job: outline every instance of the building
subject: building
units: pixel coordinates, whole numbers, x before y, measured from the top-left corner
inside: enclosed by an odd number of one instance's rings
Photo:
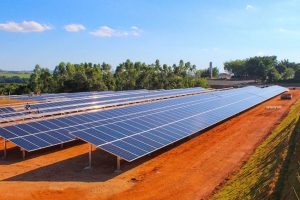
[[[221,73],[218,75],[218,79],[231,79],[231,74],[225,73]]]

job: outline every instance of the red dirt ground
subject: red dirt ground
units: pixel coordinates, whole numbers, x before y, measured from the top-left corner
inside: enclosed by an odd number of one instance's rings
[[[8,158],[0,161],[0,199],[29,199],[33,200],[50,199],[128,199],[207,199],[219,185],[223,183],[246,162],[257,146],[267,137],[270,132],[280,121],[294,102],[300,98],[300,90],[292,91],[294,98],[289,101],[283,101],[277,97],[188,140],[178,143],[132,163],[122,162],[122,173],[114,173],[116,158],[100,150],[93,151],[93,169],[84,169],[88,160],[88,145],[81,142],[75,142],[65,145],[63,149],[55,147],[28,154],[26,159],[22,161],[20,150],[9,143]],[[268,110],[265,106],[283,106],[277,110]]]
[[[23,100],[9,99],[0,99],[0,105],[4,105],[9,104],[14,105],[12,104],[24,103],[24,101]],[[25,101],[28,102],[33,102],[31,100],[27,100],[29,101]]]

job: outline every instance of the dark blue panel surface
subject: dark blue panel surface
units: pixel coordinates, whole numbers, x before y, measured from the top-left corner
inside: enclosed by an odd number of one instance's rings
[[[50,135],[43,133],[42,133],[40,134],[34,135],[37,137],[43,140],[48,142],[49,143],[54,145],[56,144],[60,144],[61,142],[62,141]]]
[[[124,141],[135,146],[140,148],[141,149],[142,149],[147,152],[150,152],[156,149],[155,147],[151,146],[151,144],[148,144],[144,141],[140,141],[135,139],[131,137],[128,138],[123,139],[123,141]]]
[[[31,142],[32,143],[41,148],[46,147],[52,144],[49,142],[44,141],[44,140],[37,137],[33,135],[28,135],[30,136],[26,136],[22,138],[24,139]]]
[[[78,131],[74,133],[75,136],[79,138],[84,138],[84,141],[91,143],[98,146],[103,144],[107,142],[107,141],[101,139],[97,137],[95,137],[85,132],[81,131]]]
[[[131,160],[136,158],[137,156],[122,149],[117,147],[110,144],[109,144],[102,146],[102,149],[115,155],[117,155],[127,160]]]
[[[56,144],[74,140],[76,138],[80,138],[123,158],[129,161],[133,160],[188,136],[204,129],[256,105],[261,102],[285,91],[285,89],[280,87],[275,86],[266,88],[249,87],[189,96],[148,103],[144,104],[90,113],[33,122],[15,126],[10,126],[0,129],[0,135],[5,138],[13,140],[19,143],[23,149],[33,150],[42,148]],[[65,102],[56,102],[60,105],[69,105]],[[84,103],[82,99],[77,101]]]
[[[11,142],[12,142],[18,146],[19,146],[28,151],[35,150],[33,149],[38,149],[39,147],[31,142],[26,140],[22,138],[14,138],[16,139],[12,139]]]

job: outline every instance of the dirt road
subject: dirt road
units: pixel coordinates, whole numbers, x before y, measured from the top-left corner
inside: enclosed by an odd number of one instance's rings
[[[26,160],[22,160],[19,149],[10,144],[7,159],[0,161],[0,199],[65,199],[174,199],[207,199],[217,187],[221,184],[245,162],[257,147],[280,120],[296,100],[300,98],[300,90],[293,91],[294,98],[290,101],[282,101],[277,97],[254,108],[213,128],[194,137],[166,148],[161,151],[131,163],[122,162],[122,174],[113,173],[117,162],[114,157],[100,150],[93,151],[93,169],[83,169],[87,165],[88,157],[88,145],[80,142],[65,145],[63,149],[56,147],[29,154]],[[281,109],[273,110],[266,109],[266,106],[282,106]]]

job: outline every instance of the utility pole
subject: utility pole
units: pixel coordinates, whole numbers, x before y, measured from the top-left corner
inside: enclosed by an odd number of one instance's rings
[[[213,68],[212,70],[213,66],[212,68],[212,62],[210,62],[209,65],[210,79],[214,78],[213,77]]]

